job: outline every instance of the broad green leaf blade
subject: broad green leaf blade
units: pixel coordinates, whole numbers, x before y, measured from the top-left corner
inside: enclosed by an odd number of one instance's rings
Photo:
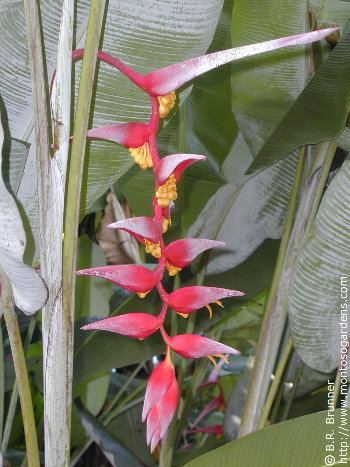
[[[350,2],[347,0],[335,0],[324,2],[321,0],[311,0],[311,10],[320,24],[328,24],[324,22],[330,22],[338,25],[343,28],[346,24],[350,17]]]
[[[348,331],[340,324],[345,321],[347,310],[346,306],[347,299],[341,296],[341,286],[348,286],[350,265],[350,227],[349,210],[350,188],[350,162],[346,160],[332,181],[323,198],[310,235],[306,240],[296,264],[296,268],[292,281],[289,303],[289,314],[293,343],[303,361],[312,368],[324,372],[332,371],[340,362],[341,347],[345,345]]]
[[[209,201],[197,220],[190,229],[189,236],[216,239],[225,243],[225,247],[219,250],[214,250],[211,254],[207,270],[208,274],[215,274],[223,272],[236,266],[249,257],[254,250],[267,238],[278,239],[282,233],[284,219],[293,182],[297,158],[297,154],[293,153],[283,160],[278,162],[254,175],[241,178],[238,182],[224,185]]]
[[[4,139],[4,134],[2,125],[0,120],[0,215],[1,219],[0,234],[0,265],[11,282],[14,297],[16,305],[27,314],[32,314],[43,306],[47,298],[47,293],[46,288],[41,278],[35,270],[23,263],[23,258],[26,242],[25,234],[20,214],[13,196],[9,193],[4,182],[1,171],[2,163],[2,151]]]
[[[334,410],[334,424],[326,425],[327,411],[301,417],[271,426],[241,438],[202,456],[187,464],[186,467],[239,467],[243,466],[256,467],[279,467],[284,466],[303,467],[320,467],[325,465],[327,453],[325,446],[327,433],[332,433],[334,437],[334,452],[335,460],[339,463],[339,453],[341,438],[337,429],[342,424],[346,429],[346,420],[349,412],[345,408]],[[341,421],[341,410],[343,410],[343,417]],[[349,457],[343,459],[346,462]]]
[[[238,125],[254,157],[258,153],[263,144],[305,86],[307,75],[308,48],[301,46],[297,48],[287,48],[243,61],[232,65],[232,105]],[[307,13],[308,5],[307,0],[293,0],[286,3],[284,0],[235,0],[232,18],[232,46],[238,46],[249,43],[254,43],[284,36],[306,32],[309,27],[309,21]]]
[[[254,160],[248,171],[253,172],[268,165],[290,153],[294,149],[306,144],[314,144],[319,142],[336,138],[344,128],[349,110],[350,84],[350,23],[348,22],[342,34],[341,40],[319,68],[269,137]]]

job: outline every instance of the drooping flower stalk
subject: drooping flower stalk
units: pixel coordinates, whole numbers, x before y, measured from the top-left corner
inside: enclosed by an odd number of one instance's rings
[[[200,239],[181,239],[166,245],[163,236],[171,224],[171,209],[177,198],[177,184],[184,170],[192,164],[205,159],[204,155],[188,154],[176,154],[159,157],[156,138],[160,118],[165,118],[175,105],[176,99],[175,90],[195,77],[219,66],[237,59],[291,45],[310,43],[325,37],[337,29],[333,28],[274,40],[219,52],[172,65],[145,75],[141,75],[117,59],[102,51],[98,52],[98,58],[116,68],[150,96],[152,112],[149,122],[115,123],[87,131],[88,138],[109,140],[129,148],[131,156],[142,169],[152,168],[155,180],[155,191],[153,199],[153,217],[138,217],[115,222],[107,227],[124,230],[133,235],[158,262],[157,267],[153,270],[137,265],[104,266],[82,270],[77,273],[106,279],[138,295],[142,298],[156,286],[163,306],[158,316],[137,312],[105,319],[83,326],[84,330],[104,330],[121,334],[132,338],[143,339],[160,330],[166,349],[166,357],[153,371],[147,386],[142,420],[147,420],[147,442],[153,451],[166,432],[178,405],[180,393],[171,359],[171,350],[186,358],[208,357],[215,364],[214,356],[225,359],[225,354],[239,355],[238,350],[199,335],[188,334],[169,336],[164,328],[164,322],[168,308],[185,317],[203,307],[207,307],[211,316],[211,302],[222,307],[221,298],[243,296],[242,292],[220,288],[200,286],[183,287],[168,294],[161,283],[166,269],[170,276],[174,276],[191,262],[197,255],[210,248],[223,246],[222,242]],[[73,51],[73,58],[82,58],[84,50]],[[213,430],[217,435],[218,428],[214,426]]]

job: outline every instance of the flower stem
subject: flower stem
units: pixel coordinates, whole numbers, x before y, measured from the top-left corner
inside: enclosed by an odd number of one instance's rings
[[[14,308],[12,292],[11,287],[7,279],[3,276],[1,279],[1,304],[3,308],[5,320],[9,337],[15,370],[21,408],[25,436],[28,464],[32,467],[39,467],[40,463],[34,415],[31,395],[28,376],[25,359],[17,318]]]
[[[15,380],[13,387],[10,401],[7,413],[3,434],[1,445],[1,452],[5,455],[7,448],[15,415],[18,399],[18,386]],[[35,318],[32,318],[30,322],[25,340],[24,347],[24,352],[26,352],[28,348],[32,338],[36,324]]]
[[[286,344],[284,348],[280,359],[278,365],[273,382],[271,385],[267,398],[263,408],[261,417],[259,422],[258,429],[263,428],[265,425],[268,418],[269,414],[280,384],[282,376],[284,372],[291,353],[293,347],[291,338],[289,337]]]

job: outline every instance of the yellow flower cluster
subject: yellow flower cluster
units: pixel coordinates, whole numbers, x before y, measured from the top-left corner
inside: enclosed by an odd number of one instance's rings
[[[159,114],[161,118],[165,118],[168,114],[174,107],[176,102],[176,94],[175,92],[171,92],[171,93],[165,96],[158,96],[159,106]]]
[[[158,187],[158,188],[155,195],[156,196],[158,205],[163,208],[169,206],[169,205],[171,201],[175,201],[177,198],[177,193],[176,180],[174,174],[171,174],[164,184]]]
[[[129,149],[131,156],[134,160],[141,168],[141,169],[145,169],[153,167],[152,157],[151,154],[149,145],[148,141],[141,146],[137,148],[129,148]]]
[[[168,219],[163,216],[162,219],[162,233],[166,233],[170,224],[171,227],[171,220],[170,218]]]
[[[158,259],[161,258],[162,254],[159,242],[157,243],[153,243],[150,241],[146,239],[145,240],[145,251],[150,254],[154,257]]]
[[[174,276],[183,269],[181,268],[179,268],[173,265],[168,261],[166,263],[166,267],[168,271],[169,275],[170,276]]]

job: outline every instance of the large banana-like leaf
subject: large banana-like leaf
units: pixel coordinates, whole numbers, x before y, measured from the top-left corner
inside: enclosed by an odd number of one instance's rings
[[[278,239],[282,235],[283,223],[294,176],[297,154],[293,154],[252,176],[248,176],[236,182],[225,185],[211,198],[197,220],[190,229],[189,235],[215,239],[225,242],[225,247],[212,253],[208,265],[208,274],[218,274],[236,266],[242,262],[267,238]]]
[[[2,150],[4,138],[4,134],[2,125],[0,120],[0,215],[1,219],[0,230],[0,266],[3,270],[11,282],[16,305],[27,314],[32,314],[43,306],[47,297],[47,292],[43,281],[35,270],[23,263],[23,256],[26,244],[26,238],[21,218],[15,201],[13,197],[8,191],[4,182],[1,171],[2,161]]]
[[[287,48],[244,61],[233,65],[232,80],[232,105],[237,122],[245,140],[252,154],[256,156],[266,139],[303,89],[306,84],[308,59],[307,46],[296,49]],[[286,2],[282,0],[235,0],[232,18],[232,43],[234,47],[242,45],[276,38],[281,36],[305,32],[309,29],[307,12],[308,6],[308,0],[294,0]]]
[[[222,0],[196,0],[176,2],[165,0],[160,3],[152,0],[139,1],[109,0],[103,39],[103,48],[108,52],[119,57],[138,71],[145,73],[150,70],[202,54],[207,50],[213,36],[223,3]],[[33,142],[31,136],[33,127],[32,116],[31,89],[25,23],[22,3],[8,0],[1,3],[0,36],[3,46],[0,61],[0,66],[4,71],[0,77],[2,96],[8,108],[10,130],[12,137]],[[94,103],[93,126],[119,121],[146,120],[150,111],[150,107],[147,96],[131,85],[129,81],[107,65],[100,64]],[[113,144],[100,141],[91,143],[88,158],[83,200],[83,208],[91,206],[97,198],[103,194],[109,186],[131,167],[132,161],[125,149]],[[40,3],[48,73],[51,77],[55,65],[62,1],[49,0]],[[36,171],[35,158],[32,144],[18,196],[30,220],[33,232],[37,232],[37,220],[35,187]],[[77,5],[77,42],[84,36],[87,16],[90,0],[78,0]],[[180,93],[180,101],[187,95],[188,90]]]
[[[306,240],[298,259],[292,283],[289,304],[289,315],[293,342],[300,356],[305,363],[318,371],[327,372],[332,370],[340,363],[341,348],[346,345],[347,336],[349,331],[342,324],[346,315],[348,298],[342,291],[342,285],[346,289],[349,285],[350,257],[350,214],[349,210],[350,188],[350,161],[345,161],[343,165],[329,186],[322,201],[310,235]]]
[[[340,464],[339,455],[342,437],[337,429],[333,439],[334,453],[334,463],[332,455],[327,458],[327,451],[325,450],[326,436],[329,432],[333,433],[332,426],[346,429],[347,409],[336,409],[334,413],[334,425],[326,425],[327,412],[321,412],[301,417],[271,426],[239,439],[197,458],[185,466],[188,467],[236,467],[247,466],[252,467],[299,466],[318,467],[326,465]],[[350,458],[344,456],[343,460],[344,465]]]
[[[342,33],[340,42],[329,54],[323,63],[317,70],[293,104],[266,140],[263,146],[255,158],[249,170],[251,172],[264,167],[285,156],[297,147],[307,144],[312,144],[336,138],[341,132],[345,126],[349,110],[350,99],[350,22],[349,20]]]

